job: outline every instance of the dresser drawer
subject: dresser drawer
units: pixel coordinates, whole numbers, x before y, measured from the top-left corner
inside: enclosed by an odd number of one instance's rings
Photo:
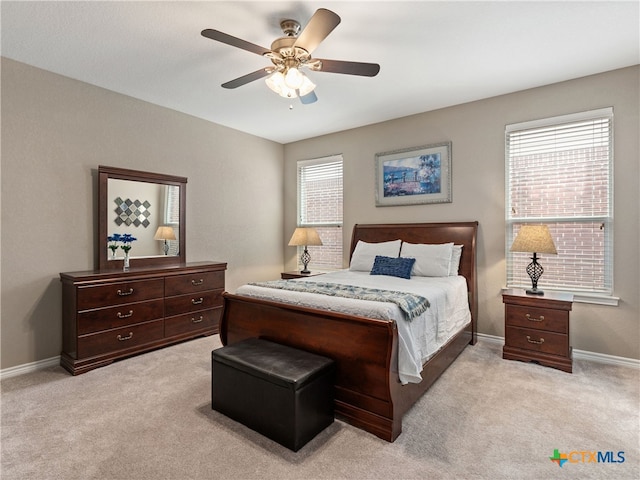
[[[165,300],[165,316],[171,316],[217,307],[221,307],[223,302],[222,296],[223,290],[217,290],[198,292],[187,295],[183,295],[167,298]]]
[[[118,351],[135,347],[156,341],[162,339],[164,334],[164,319],[160,319],[140,324],[132,325],[99,333],[85,335],[78,337],[78,358],[85,358]]]
[[[222,312],[222,308],[214,308],[216,309],[203,310],[181,315],[165,318],[165,336],[170,336],[183,334],[201,330],[213,330],[217,331],[219,322]]]
[[[82,311],[96,308],[159,298],[164,297],[164,279],[159,279],[119,282],[104,285],[82,286],[78,287],[77,292],[77,310]]]
[[[81,312],[77,315],[78,323],[78,334],[81,335],[145,322],[156,319],[161,319],[164,315],[164,305],[163,298],[149,301],[126,304],[114,307],[108,307]]]
[[[171,296],[216,289],[224,289],[224,271],[209,272],[171,276],[165,277],[165,296]]]
[[[525,328],[529,328],[567,334],[569,325],[569,316],[567,310],[558,310],[539,308],[527,306],[508,305],[506,308],[506,316],[505,320],[507,326],[516,326]]]
[[[511,347],[565,357],[569,357],[569,342],[568,335],[545,331],[507,326],[505,334],[505,345]]]

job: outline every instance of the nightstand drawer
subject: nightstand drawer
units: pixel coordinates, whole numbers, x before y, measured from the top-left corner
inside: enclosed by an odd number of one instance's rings
[[[569,344],[568,335],[540,330],[507,326],[505,333],[505,344],[511,347],[565,357],[569,357]]]
[[[567,311],[525,306],[508,305],[506,309],[506,326],[514,326],[567,334],[569,325],[569,316]]]

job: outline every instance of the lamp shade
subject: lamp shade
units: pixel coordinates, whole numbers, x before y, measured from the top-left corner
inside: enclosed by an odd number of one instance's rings
[[[159,226],[155,234],[154,240],[176,240],[175,233],[173,227],[169,226]]]
[[[288,244],[290,246],[301,246],[318,245],[322,245],[322,242],[315,228],[305,227],[299,227],[295,229],[295,230]]]
[[[294,67],[287,69],[284,78],[285,84],[290,88],[296,90],[300,89],[303,83],[304,79],[304,74]]]
[[[269,88],[276,93],[285,98],[290,98],[303,97],[313,92],[316,86],[304,73],[295,68],[290,68],[285,75],[282,71],[275,71],[264,80]]]
[[[513,252],[530,252],[552,254],[558,254],[549,230],[546,225],[523,225],[520,229],[510,249]]]

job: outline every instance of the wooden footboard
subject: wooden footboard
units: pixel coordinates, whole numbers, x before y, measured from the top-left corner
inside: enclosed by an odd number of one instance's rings
[[[224,345],[232,344],[250,337],[257,337],[309,351],[332,358],[336,363],[336,414],[350,423],[388,441],[394,441],[401,432],[403,415],[430,386],[472,339],[470,327],[453,339],[426,364],[421,384],[400,385],[397,359],[398,337],[395,322],[358,317],[224,293],[224,310],[220,327],[221,340]]]
[[[358,240],[377,242],[398,239],[413,243],[441,243],[452,242],[463,245],[460,272],[467,280],[472,321],[470,325],[454,337],[425,364],[422,374],[423,381],[418,384],[401,385],[398,374],[398,334],[395,322],[354,316],[232,294],[224,293],[224,309],[220,324],[220,334],[223,345],[231,344],[252,337],[258,337],[327,356],[336,362],[336,414],[349,423],[388,441],[394,441],[401,432],[403,415],[455,359],[469,343],[475,343],[476,335],[477,300],[475,246],[478,222],[462,223],[355,225],[351,248],[352,253]]]
[[[394,322],[356,317],[224,293],[224,311],[220,326],[221,340],[224,345],[231,344],[250,337],[258,337],[323,355],[333,359],[336,363],[336,411],[364,428],[389,441],[400,433],[392,435],[393,404],[389,386],[389,374],[393,363],[397,378],[397,330]]]

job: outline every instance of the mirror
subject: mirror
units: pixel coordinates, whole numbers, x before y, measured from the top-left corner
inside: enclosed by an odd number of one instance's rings
[[[111,242],[107,240],[117,234],[121,235],[128,234],[137,239],[130,243],[131,247],[129,254],[131,267],[171,266],[185,262],[186,230],[186,178],[112,167],[98,166],[98,200],[99,216],[98,239],[98,266],[99,270],[122,269],[123,265],[124,252],[120,247],[123,242]]]

